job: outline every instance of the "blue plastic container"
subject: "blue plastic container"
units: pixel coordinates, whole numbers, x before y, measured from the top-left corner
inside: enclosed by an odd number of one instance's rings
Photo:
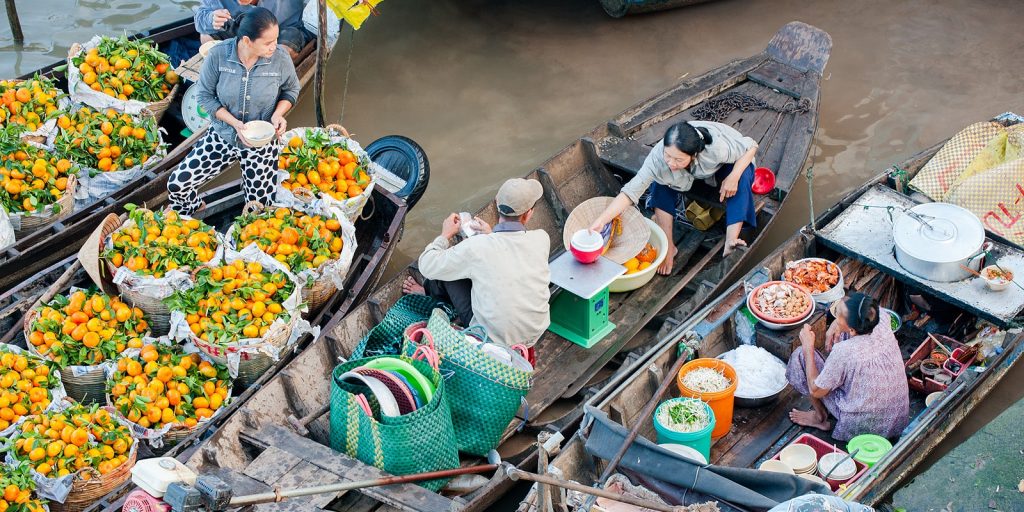
[[[703,455],[707,461],[711,461],[710,452],[712,440],[711,434],[715,426],[715,419],[714,412],[708,404],[698,399],[681,397],[668,400],[659,405],[654,414],[653,421],[657,436],[657,444],[663,444],[670,443],[686,445],[695,449]],[[663,408],[673,404],[687,401],[696,402],[704,407],[711,420],[705,428],[699,431],[686,433],[673,431],[662,425],[658,419]]]

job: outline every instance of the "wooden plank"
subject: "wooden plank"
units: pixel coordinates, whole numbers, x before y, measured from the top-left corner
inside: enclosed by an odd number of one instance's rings
[[[538,179],[542,186],[543,190],[543,195],[548,204],[551,208],[558,228],[562,229],[568,216],[564,202],[560,196],[557,187],[553,181],[550,174],[544,169],[540,167],[537,171]]]
[[[251,463],[244,469],[243,474],[253,479],[264,483],[268,485],[272,485],[279,480],[286,474],[301,463],[302,459],[277,448],[272,445],[265,450]]]
[[[810,100],[812,104],[809,111],[792,116],[784,116],[782,125],[778,129],[780,134],[785,133],[785,144],[779,144],[782,156],[779,160],[775,190],[772,197],[780,199],[786,195],[797,180],[804,166],[818,121],[818,101],[820,89],[818,80],[814,77],[806,76],[802,87],[803,97]]]
[[[595,142],[590,137],[583,137],[580,141],[580,148],[583,154],[587,166],[597,182],[601,194],[605,196],[615,196],[620,192],[621,186],[604,165],[600,158]]]
[[[677,114],[710,97],[720,93],[744,80],[747,72],[759,65],[767,59],[767,55],[759,54],[748,58],[733,61],[726,65],[682,83],[676,87],[620,114],[614,121],[628,134]]]
[[[803,80],[803,73],[788,65],[773,60],[765,63],[748,73],[749,80],[769,88],[777,90],[781,93],[796,99],[801,99],[801,88]]]
[[[275,489],[291,489],[332,484],[338,482],[337,475],[327,472],[308,462],[300,461],[298,465],[286,472],[272,484]],[[262,504],[255,507],[257,512],[295,512],[318,511],[324,509],[337,497],[338,493],[326,493],[316,495],[293,498],[279,503]]]
[[[325,446],[300,436],[282,426],[270,425],[257,431],[243,430],[239,438],[262,448],[273,446],[300,458],[324,471],[332,473],[342,481],[359,481],[386,477],[388,473],[336,452]],[[363,488],[361,492],[381,502],[409,511],[430,510],[448,510],[461,501],[460,499],[449,499],[414,484],[397,484],[384,487]]]
[[[634,140],[610,136],[602,139],[597,147],[600,159],[606,165],[634,175],[638,172],[650,152],[650,148]]]

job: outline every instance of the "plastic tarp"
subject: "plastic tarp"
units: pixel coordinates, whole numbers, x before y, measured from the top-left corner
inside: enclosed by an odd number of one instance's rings
[[[650,476],[669,484],[686,488],[723,501],[743,509],[766,511],[784,502],[810,493],[832,495],[827,487],[796,476],[749,469],[702,464],[659,447],[655,443],[643,438],[637,438],[619,464],[620,468],[637,474]],[[598,409],[587,406],[586,413],[590,431],[584,446],[588,454],[607,460],[612,459],[629,433],[624,427],[613,421]]]

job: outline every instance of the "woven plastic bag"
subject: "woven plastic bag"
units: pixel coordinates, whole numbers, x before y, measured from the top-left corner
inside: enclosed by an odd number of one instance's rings
[[[414,411],[400,416],[380,416],[378,404],[367,388],[339,380],[343,374],[382,356],[352,360],[340,365],[332,372],[330,412],[330,444],[331,448],[392,474],[401,475],[458,468],[459,458],[449,405],[450,401],[445,381],[436,368],[422,361],[404,358],[435,385],[434,395],[430,402]],[[448,479],[436,479],[418,483],[435,492],[444,486]],[[360,404],[359,395],[363,396],[380,420],[368,415]]]
[[[451,308],[442,302],[425,295],[405,295],[395,302],[389,310],[382,321],[368,332],[353,351],[351,357],[358,358],[380,355],[398,355],[402,349],[403,333],[408,326],[428,319],[436,308],[442,308],[450,312]]]
[[[451,373],[446,382],[451,401],[452,418],[460,451],[483,456],[500,444],[503,434],[514,419],[532,385],[533,372],[499,361],[467,339],[468,333],[453,327],[447,315],[442,310],[435,310],[428,321],[426,330],[433,339],[415,340],[406,344],[403,350],[408,353],[415,349],[417,341],[432,342],[440,358],[440,370],[446,374]]]
[[[12,225],[11,220],[5,208],[0,207],[0,250],[3,250],[13,245],[16,241],[14,228]]]

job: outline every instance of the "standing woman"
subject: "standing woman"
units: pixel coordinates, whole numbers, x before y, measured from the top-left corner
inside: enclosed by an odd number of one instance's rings
[[[592,225],[591,230],[599,231],[627,208],[638,203],[641,195],[650,188],[647,206],[654,210],[654,219],[668,237],[670,250],[657,273],[664,275],[671,274],[676,249],[673,243],[673,220],[682,193],[690,189],[695,179],[702,179],[713,186],[717,183],[720,193],[720,201],[726,205],[726,241],[723,254],[728,255],[737,247],[747,245],[739,236],[743,223],[756,227],[756,216],[751,189],[754,175],[754,159],[758,146],[752,138],[744,136],[730,126],[718,122],[689,121],[675,124],[668,128],[662,140],[654,146],[634,178],[623,186],[620,193]]]
[[[245,123],[256,120],[270,121],[278,137],[285,132],[287,125],[284,116],[296,102],[300,89],[294,66],[287,52],[278,45],[279,23],[268,9],[257,7],[241,15],[237,22],[237,36],[215,46],[206,57],[200,74],[198,99],[200,106],[214,117],[211,127],[169,178],[167,187],[172,208],[182,214],[193,215],[202,205],[197,192],[202,185],[222,172],[226,166],[235,161],[240,161],[245,200],[269,204],[273,201],[276,184],[275,175],[280,147],[276,142],[255,149],[245,138],[243,132]]]

